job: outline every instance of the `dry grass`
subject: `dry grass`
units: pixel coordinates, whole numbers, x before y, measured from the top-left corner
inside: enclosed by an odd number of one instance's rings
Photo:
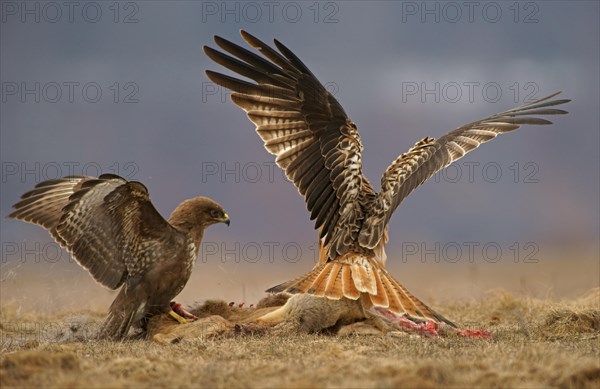
[[[323,334],[278,336],[270,335],[207,339],[165,346],[147,341],[130,341],[119,343],[100,341],[76,340],[83,327],[76,333],[70,332],[68,322],[91,323],[100,319],[102,314],[91,312],[67,312],[40,317],[5,306],[0,314],[1,330],[0,384],[4,387],[200,387],[443,387],[600,388],[600,289],[595,289],[580,298],[567,301],[539,300],[498,291],[489,293],[482,301],[437,307],[465,327],[488,329],[495,335],[492,341],[453,337],[431,339],[412,336],[381,336],[367,335],[333,336]]]

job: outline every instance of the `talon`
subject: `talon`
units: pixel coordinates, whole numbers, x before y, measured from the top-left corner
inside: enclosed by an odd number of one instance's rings
[[[243,308],[244,304],[244,302],[240,303],[239,303],[238,307],[241,308]]]
[[[168,314],[174,319],[181,324],[186,324],[190,322],[189,320],[183,317],[178,314],[173,310],[169,310]]]
[[[171,310],[180,317],[182,318],[194,320],[198,319],[198,317],[186,310],[182,305],[177,303],[173,300],[170,304]]]

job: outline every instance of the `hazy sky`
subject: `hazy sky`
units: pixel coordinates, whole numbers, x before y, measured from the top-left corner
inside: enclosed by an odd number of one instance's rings
[[[112,172],[145,183],[157,208],[166,217],[181,200],[203,194],[220,202],[231,215],[231,226],[217,225],[206,234],[208,262],[214,267],[227,255],[256,258],[251,265],[269,268],[295,258],[298,248],[305,259],[316,236],[301,198],[276,167],[244,113],[230,102],[226,91],[217,88],[204,76],[204,69],[224,70],[203,55],[202,45],[213,45],[213,34],[241,43],[240,28],[268,41],[277,38],[294,51],[339,100],[362,134],[364,173],[378,189],[380,175],[392,160],[426,135],[436,137],[456,127],[556,91],[573,100],[566,108],[570,115],[552,118],[554,126],[528,127],[490,142],[461,160],[456,166],[419,188],[401,205],[391,222],[389,255],[392,268],[401,268],[396,258],[411,248],[453,242],[464,248],[466,242],[497,243],[507,257],[531,242],[540,250],[558,245],[588,245],[597,250],[599,233],[599,148],[599,3],[594,1],[468,2],[198,2],[189,1],[75,2],[2,1],[1,7],[1,214],[6,216],[20,195],[40,181],[61,175]],[[1,222],[3,267],[24,259],[36,243],[50,240],[41,228],[3,218]],[[311,267],[309,258],[294,265],[290,277]]]

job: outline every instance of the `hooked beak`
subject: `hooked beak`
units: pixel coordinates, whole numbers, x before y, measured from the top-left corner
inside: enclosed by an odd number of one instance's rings
[[[223,218],[219,221],[225,223],[229,228],[230,222],[230,221],[229,217],[227,213],[225,213]]]

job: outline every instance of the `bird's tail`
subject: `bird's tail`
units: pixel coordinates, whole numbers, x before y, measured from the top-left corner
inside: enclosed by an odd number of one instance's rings
[[[363,302],[376,307],[381,307],[399,314],[407,314],[412,317],[440,322],[456,327],[456,325],[430,308],[399,284],[375,258],[355,253],[349,253],[327,262],[319,264],[309,273],[297,278],[269,289],[266,292],[307,293],[316,296],[337,300],[343,297],[356,300],[364,296]]]
[[[99,339],[107,339],[119,341],[124,339],[127,335],[132,324],[143,315],[144,305],[140,300],[127,293],[127,285],[124,285],[110,307],[108,315],[103,324],[98,335]]]

